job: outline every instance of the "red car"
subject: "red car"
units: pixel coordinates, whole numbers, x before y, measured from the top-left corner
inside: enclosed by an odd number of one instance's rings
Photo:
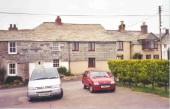
[[[112,80],[112,77],[108,75],[108,73],[104,71],[98,71],[89,70],[85,71],[82,78],[82,82],[84,85],[84,89],[89,88],[90,92],[92,93],[96,91],[102,90],[106,90],[114,92],[116,88],[115,82],[113,78]]]

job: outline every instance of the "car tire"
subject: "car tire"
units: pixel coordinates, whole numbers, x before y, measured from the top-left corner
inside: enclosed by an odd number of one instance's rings
[[[112,89],[109,91],[114,92],[115,92],[115,89]]]
[[[61,93],[62,94],[58,95],[58,97],[60,100],[63,96],[63,89],[61,89]]]
[[[86,89],[87,87],[85,85],[85,83],[83,88]]]
[[[93,87],[90,85],[89,87],[89,91],[92,93],[94,93]]]

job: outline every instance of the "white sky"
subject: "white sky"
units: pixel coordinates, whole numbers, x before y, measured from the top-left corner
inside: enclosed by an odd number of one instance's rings
[[[126,30],[140,30],[141,23],[145,21],[148,26],[148,31],[151,32],[155,33],[159,33],[159,19],[158,15],[151,17],[149,17],[157,13],[158,13],[158,5],[162,6],[162,32],[164,32],[163,28],[168,28],[169,30],[170,24],[170,13],[169,9],[170,5],[169,0],[0,0],[0,29],[8,29],[10,23],[11,24],[17,24],[18,29],[30,29],[34,28],[40,24],[44,22],[54,22],[56,18],[57,15],[100,15],[98,16],[61,16],[62,20],[62,22],[67,23],[79,23],[83,24],[86,23],[90,24],[93,23],[102,24],[106,29],[110,29],[117,30],[120,23],[123,19],[126,25]],[[23,13],[42,14],[50,14],[48,15],[34,15],[12,14],[2,14],[1,12]],[[145,16],[123,16],[125,15],[147,15]],[[114,16],[116,15],[123,15],[121,16]]]

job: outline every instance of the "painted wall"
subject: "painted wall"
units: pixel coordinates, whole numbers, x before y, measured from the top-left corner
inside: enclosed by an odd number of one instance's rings
[[[88,68],[88,62],[86,61],[80,61],[76,62],[71,62],[70,65],[71,73],[76,74],[84,74],[82,73],[86,70],[88,70],[92,69],[93,71],[93,69],[100,70],[110,71],[108,67],[108,66],[107,62],[109,61],[96,61],[96,67],[94,68]]]

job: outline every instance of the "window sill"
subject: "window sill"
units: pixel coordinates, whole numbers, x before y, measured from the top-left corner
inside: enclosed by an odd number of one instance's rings
[[[93,67],[87,67],[90,68],[97,68],[95,66]]]

